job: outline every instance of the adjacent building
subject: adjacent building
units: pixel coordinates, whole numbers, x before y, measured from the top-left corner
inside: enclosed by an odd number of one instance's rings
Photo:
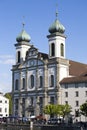
[[[39,51],[35,46],[31,44],[31,38],[29,34],[23,29],[19,34],[16,39],[15,50],[16,48],[16,64],[12,66],[12,90],[13,110],[13,115],[17,115],[23,117],[28,117],[32,115],[38,116],[39,114],[43,114],[43,110],[42,112],[44,106],[50,103],[57,104],[67,104],[71,105],[72,109],[72,114],[74,118],[77,110],[78,111],[81,104],[87,101],[87,65],[85,64],[66,59],[66,46],[66,40],[65,29],[58,19],[57,15],[57,11],[56,13],[56,19],[48,29],[49,33],[47,36],[48,41],[49,51],[48,49],[49,54],[45,54],[45,53]]]
[[[1,92],[0,94],[0,118],[4,117],[8,117],[9,115],[9,99],[7,99]]]

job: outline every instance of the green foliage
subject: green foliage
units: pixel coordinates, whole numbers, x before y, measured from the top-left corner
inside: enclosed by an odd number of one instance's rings
[[[12,112],[12,97],[10,93],[6,93],[4,96],[9,99],[9,113],[11,116]]]
[[[87,102],[83,103],[80,107],[81,114],[85,116],[86,118],[87,116]]]
[[[52,104],[48,105],[46,105],[43,110],[45,114],[47,114],[51,116],[53,116],[55,113],[55,106]]]
[[[61,115],[63,118],[67,115],[70,114],[71,110],[71,106],[70,106],[67,104],[63,105],[61,105]]]
[[[64,119],[65,115],[67,115],[71,112],[71,108],[68,104],[64,105],[56,104],[58,105],[51,104],[50,105],[46,105],[43,110],[45,114],[47,114],[51,116],[54,115],[62,116]]]

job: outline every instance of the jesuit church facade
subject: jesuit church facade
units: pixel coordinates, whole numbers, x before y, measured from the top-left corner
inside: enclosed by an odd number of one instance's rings
[[[31,44],[31,39],[24,29],[21,32],[17,37],[16,40],[17,43],[15,44],[16,52],[16,64],[12,66],[12,89],[13,111],[13,115],[17,115],[23,117],[28,117],[32,115],[38,116],[39,114],[43,114],[43,110],[42,112],[44,106],[51,103],[56,104],[67,104],[71,105],[72,109],[72,114],[75,118],[76,111],[79,111],[79,106],[87,100],[87,65],[85,64],[66,59],[65,52],[66,41],[65,30],[64,26],[60,23],[57,17],[57,12],[56,14],[56,18],[52,25],[49,28],[49,34],[47,35],[49,50],[48,49],[49,54],[46,54],[42,52],[39,52],[38,48]]]

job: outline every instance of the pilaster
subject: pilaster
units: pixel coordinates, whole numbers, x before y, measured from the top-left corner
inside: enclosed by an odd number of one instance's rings
[[[44,90],[45,88],[44,97],[43,106],[46,106],[48,103],[48,97],[47,93],[48,87],[48,74],[47,63],[44,67]]]
[[[22,116],[22,99],[20,95],[19,99],[18,110],[18,114],[21,118]]]

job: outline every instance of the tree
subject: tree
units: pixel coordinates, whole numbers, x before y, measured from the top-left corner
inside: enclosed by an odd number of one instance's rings
[[[43,110],[45,114],[51,115],[49,116],[52,117],[55,115],[55,105],[51,104],[47,105],[46,105]]]
[[[9,115],[13,114],[12,113],[12,98],[11,93],[6,93],[4,96],[9,99]]]
[[[62,116],[63,118],[67,115],[70,114],[71,110],[71,106],[67,105],[69,104],[63,105],[59,104],[55,105],[53,104],[49,104],[51,105],[46,105],[44,108],[44,113],[50,115],[52,118],[54,115],[58,116]]]
[[[86,102],[84,103],[80,106],[80,108],[81,114],[85,116],[87,119],[87,102]]]
[[[67,104],[63,105],[61,105],[61,115],[63,118],[67,115],[70,114],[71,110],[71,106]]]

